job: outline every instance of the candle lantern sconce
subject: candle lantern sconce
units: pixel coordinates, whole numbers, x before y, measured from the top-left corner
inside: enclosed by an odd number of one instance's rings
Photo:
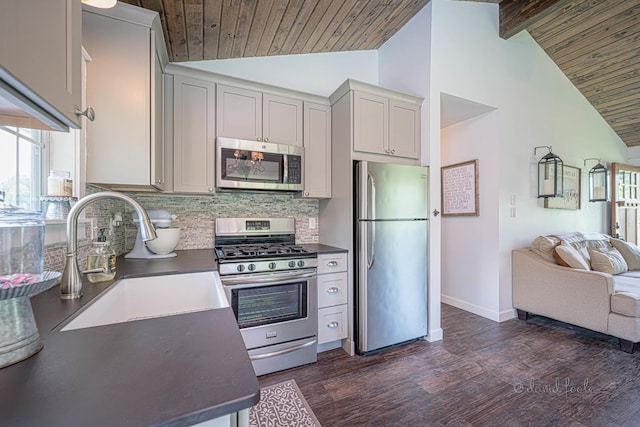
[[[538,148],[546,148],[550,151],[546,155],[542,157],[538,163],[538,198],[563,197],[563,161],[556,155],[552,151],[552,146],[539,146],[534,148],[534,154],[535,156]]]
[[[584,160],[584,166],[586,166],[587,161],[596,159],[597,163],[589,172],[589,202],[606,202],[608,199],[608,170],[601,162],[599,158],[589,158]]]

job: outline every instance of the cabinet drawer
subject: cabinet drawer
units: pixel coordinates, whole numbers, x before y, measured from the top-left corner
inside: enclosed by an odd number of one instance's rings
[[[341,253],[339,254],[334,254],[322,255],[318,256],[318,267],[317,272],[319,275],[322,274],[330,273],[347,271],[347,253]]]
[[[318,308],[338,305],[347,303],[347,285],[348,277],[346,272],[337,273],[317,276],[318,300]]]
[[[321,344],[345,338],[347,337],[347,305],[341,305],[339,306],[324,308],[318,310],[318,344]]]

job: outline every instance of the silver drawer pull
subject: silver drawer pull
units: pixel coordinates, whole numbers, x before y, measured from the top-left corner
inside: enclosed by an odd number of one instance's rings
[[[336,287],[331,287],[326,290],[326,292],[330,294],[334,294],[338,293],[339,289]]]
[[[327,324],[328,329],[329,328],[334,329],[338,327],[339,325],[339,323],[335,321],[333,321]]]
[[[336,261],[331,261],[327,263],[327,266],[331,267],[335,267],[338,266],[338,262]]]

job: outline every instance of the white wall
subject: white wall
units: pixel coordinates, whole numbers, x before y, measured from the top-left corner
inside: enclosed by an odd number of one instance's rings
[[[583,158],[598,157],[607,162],[626,160],[626,147],[600,116],[528,34],[524,31],[508,40],[498,38],[498,6],[493,4],[444,0],[432,0],[432,104],[439,101],[438,94],[443,92],[495,107],[497,111],[478,118],[482,124],[461,122],[462,129],[448,129],[442,134],[443,162],[447,164],[454,151],[445,151],[448,136],[461,151],[455,151],[455,157],[463,161],[481,157],[480,180],[497,183],[495,187],[487,189],[499,209],[481,203],[480,217],[466,219],[468,229],[476,229],[465,236],[447,235],[449,217],[443,222],[442,259],[453,256],[458,248],[471,242],[482,242],[484,230],[495,229],[497,221],[499,233],[498,251],[493,244],[488,251],[482,244],[474,243],[475,249],[466,251],[465,259],[458,259],[458,266],[469,263],[499,266],[498,279],[478,279],[478,272],[468,268],[467,273],[447,271],[454,266],[443,264],[443,294],[450,293],[464,305],[479,307],[479,313],[496,320],[503,320],[513,315],[511,304],[511,249],[527,246],[537,235],[566,231],[606,231],[606,213],[604,204],[589,204],[584,190],[582,196],[582,209],[575,211],[544,209],[542,200],[537,199],[536,188],[537,162],[543,153],[533,157],[534,146],[550,145],[566,164],[583,169],[582,186],[586,189],[586,173],[592,165],[583,166]],[[485,126],[493,130],[476,132],[473,141],[467,141],[465,136],[475,128]],[[498,303],[486,301],[481,295],[494,295],[497,288],[499,295]],[[512,195],[516,201],[516,216],[512,219],[510,205]],[[432,134],[431,144],[441,144],[440,137]],[[431,124],[440,123],[432,113]],[[466,220],[456,218],[460,227]]]
[[[374,50],[367,51],[327,53],[277,56],[204,61],[186,62],[180,64],[193,68],[277,86],[327,97],[348,78],[372,84],[378,84],[378,52]]]
[[[443,302],[492,319],[499,319],[499,289],[496,285],[499,281],[499,265],[498,261],[499,245],[499,177],[497,173],[490,173],[500,149],[499,142],[499,131],[500,116],[498,112],[491,112],[453,125],[441,130],[442,166],[478,159],[479,180],[478,184],[480,216],[450,216],[442,218],[442,270],[441,289]]]

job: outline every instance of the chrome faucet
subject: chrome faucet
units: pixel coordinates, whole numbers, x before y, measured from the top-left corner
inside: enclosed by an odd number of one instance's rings
[[[67,241],[67,258],[61,282],[61,299],[76,299],[81,297],[82,284],[81,275],[77,262],[77,223],[80,212],[88,205],[97,200],[113,198],[128,202],[135,210],[140,220],[140,230],[143,241],[154,240],[157,236],[156,232],[145,210],[136,200],[122,193],[109,191],[90,194],[76,202],[68,214],[66,235]]]

